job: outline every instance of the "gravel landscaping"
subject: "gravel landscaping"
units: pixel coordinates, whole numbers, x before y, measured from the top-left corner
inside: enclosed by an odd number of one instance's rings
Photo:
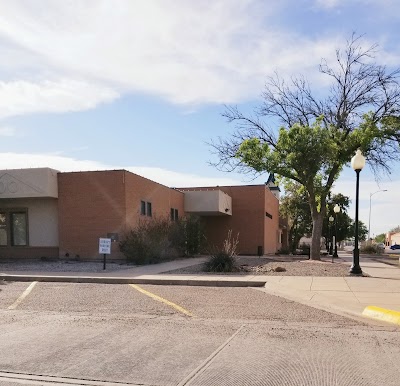
[[[90,262],[68,261],[56,261],[52,262],[48,261],[17,261],[13,262],[0,262],[0,272],[17,272],[21,271],[26,272],[86,272],[90,273],[101,272],[110,272],[133,268],[135,266],[122,263],[123,264],[108,262],[106,264],[106,271],[103,270],[103,262]]]
[[[281,257],[238,257],[236,260],[236,268],[235,272],[229,273],[224,273],[204,272],[204,264],[200,264],[163,273],[172,274],[216,274],[223,275],[236,274],[272,275],[277,276],[311,276],[340,277],[349,275],[349,266],[341,263],[336,259],[332,264],[331,259],[324,258],[320,261],[312,261],[308,260],[304,257],[283,256]]]
[[[262,257],[246,256],[241,256],[236,258],[236,268],[234,272],[230,273],[217,273],[204,271],[204,264],[199,264],[179,269],[163,272],[169,274],[194,274],[199,275],[216,274],[220,275],[241,274],[288,276],[328,276],[333,277],[348,276],[349,266],[341,263],[339,259],[335,259],[333,264],[331,258],[323,257],[321,261],[308,261],[306,256],[266,256]],[[107,262],[105,272],[103,269],[103,263],[100,261],[93,262],[71,261],[28,261],[0,262],[0,272],[78,272],[95,273],[119,271],[138,267],[134,265],[123,263]]]

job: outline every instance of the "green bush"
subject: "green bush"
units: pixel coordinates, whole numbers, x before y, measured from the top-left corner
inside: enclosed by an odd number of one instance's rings
[[[200,253],[204,247],[205,242],[204,229],[203,225],[199,216],[191,215],[187,217],[182,217],[179,221],[175,222],[171,230],[170,235],[170,239],[175,248],[179,251],[180,255],[185,256],[192,256]]]
[[[175,222],[171,222],[169,218],[157,218],[147,219],[140,221],[137,226],[129,231],[122,239],[120,243],[120,250],[126,257],[128,261],[140,265],[157,263],[181,256],[190,256],[199,253],[204,237],[203,230],[199,218],[192,217],[182,218]]]
[[[210,256],[209,260],[205,263],[205,270],[208,272],[231,272],[234,270],[235,266],[235,257],[229,255],[223,252],[219,252]]]
[[[205,264],[205,271],[210,272],[231,272],[237,269],[235,265],[236,262],[237,248],[239,240],[238,239],[239,235],[236,236],[236,238],[232,238],[232,231],[229,229],[227,237],[224,241],[222,247],[218,248],[214,247],[212,252],[208,260]]]

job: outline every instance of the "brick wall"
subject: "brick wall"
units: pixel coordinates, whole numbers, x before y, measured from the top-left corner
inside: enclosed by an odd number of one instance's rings
[[[276,252],[281,246],[280,242],[279,213],[279,201],[267,186],[265,189],[265,199],[264,214],[265,218],[264,231],[264,253],[268,254]],[[269,217],[272,216],[272,218]]]
[[[83,259],[100,259],[101,257],[98,253],[98,238],[107,236],[107,233],[118,233],[121,239],[127,230],[137,225],[140,219],[151,222],[153,218],[164,216],[170,217],[170,208],[178,209],[179,216],[183,216],[183,193],[167,187],[132,173],[122,170],[112,171],[80,172],[74,173],[59,173],[58,181],[59,191],[59,249],[60,257],[64,257],[67,252],[71,258],[78,255]],[[141,200],[152,203],[152,217],[140,216],[140,204]],[[125,257],[119,252],[118,243],[112,243],[112,255],[108,258],[120,259]]]
[[[183,193],[137,175],[132,173],[126,172],[125,187],[125,192],[126,196],[125,201],[127,225],[127,229],[134,227],[138,224],[139,220],[146,221],[151,221],[151,218],[164,217],[170,218],[170,208],[178,209],[179,218],[184,215],[184,197]],[[144,216],[140,214],[140,209],[141,201],[150,202],[152,207],[152,217]]]
[[[95,259],[100,258],[98,251],[98,238],[107,236],[109,232],[121,233],[125,228],[125,204],[124,171],[75,172],[77,173],[59,173],[58,180],[59,197],[58,201],[59,209],[59,249],[60,257],[64,257],[67,252],[71,258],[77,255],[84,259],[88,258]],[[117,242],[112,244],[112,257],[119,257]]]
[[[231,228],[234,236],[239,232],[239,244],[238,249],[240,254],[257,254],[258,246],[262,246],[264,253],[274,253],[278,250],[279,210],[279,202],[265,185],[251,185],[249,186],[229,186],[213,187],[191,188],[183,188],[180,190],[214,190],[219,189],[226,193],[232,197],[232,216],[202,216],[205,225],[207,241],[211,245],[221,245]],[[266,216],[266,212],[272,216],[272,219]]]

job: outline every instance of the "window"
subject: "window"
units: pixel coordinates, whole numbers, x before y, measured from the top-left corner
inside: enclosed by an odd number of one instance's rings
[[[142,200],[141,203],[140,210],[140,214],[144,216],[146,215],[150,217],[152,217],[152,204],[151,202],[147,202]]]
[[[178,221],[178,209],[172,208],[171,207],[170,213],[171,217],[171,221]]]
[[[10,212],[11,234],[11,246],[27,246],[27,223],[26,212]]]
[[[6,217],[6,213],[2,212],[1,214],[0,212],[0,246],[7,246],[7,230]]]
[[[27,210],[4,210],[0,212],[0,246],[28,246],[28,231]]]

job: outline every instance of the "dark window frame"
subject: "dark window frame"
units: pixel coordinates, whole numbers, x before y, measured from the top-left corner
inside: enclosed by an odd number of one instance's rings
[[[28,223],[27,212],[25,211],[12,211],[9,213],[10,227],[10,246],[15,247],[24,247],[28,246]],[[25,232],[24,239],[25,243],[23,244],[16,244],[15,237],[16,239],[16,233],[14,215],[20,215],[23,214],[24,216],[24,220]]]
[[[146,215],[146,202],[142,200],[141,199],[140,206],[140,214],[144,216]]]
[[[0,213],[4,213],[6,218],[5,224],[6,236],[6,245],[0,245],[0,248],[23,248],[29,246],[29,223],[28,208],[17,208],[11,207],[13,208],[0,208]],[[13,222],[12,218],[14,214],[25,214],[25,244],[21,245],[15,245],[14,238],[14,233],[15,231],[13,226]]]
[[[151,202],[147,202],[146,205],[146,214],[148,217],[152,217],[152,204]]]
[[[170,217],[171,221],[178,221],[178,217],[179,217],[178,213],[178,209],[174,208],[170,208]]]

